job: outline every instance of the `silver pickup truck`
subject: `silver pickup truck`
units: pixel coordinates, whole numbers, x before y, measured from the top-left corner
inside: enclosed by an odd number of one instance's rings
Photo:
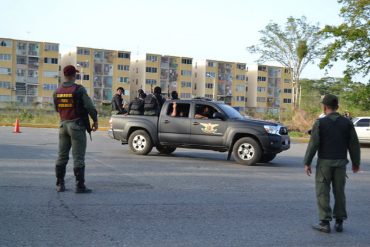
[[[173,152],[178,148],[189,148],[211,150],[222,152],[228,152],[228,161],[232,156],[236,162],[245,165],[254,165],[271,161],[275,158],[277,154],[290,148],[290,140],[287,128],[279,124],[270,122],[250,119],[244,117],[240,113],[230,106],[223,103],[201,99],[193,99],[191,100],[169,100],[164,103],[159,116],[129,115],[113,115],[110,121],[111,128],[108,132],[111,138],[118,140],[124,144],[128,144],[130,148],[135,154],[146,155],[155,147],[160,153],[169,154]],[[174,110],[174,104],[176,104],[176,110]]]

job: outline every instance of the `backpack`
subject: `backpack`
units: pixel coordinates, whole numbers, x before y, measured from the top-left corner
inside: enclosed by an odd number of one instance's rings
[[[142,115],[144,111],[144,100],[139,98],[136,98],[131,102],[130,107],[129,114],[134,115]]]

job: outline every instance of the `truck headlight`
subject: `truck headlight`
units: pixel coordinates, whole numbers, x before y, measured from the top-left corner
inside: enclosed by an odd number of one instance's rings
[[[264,128],[267,133],[272,134],[278,134],[279,132],[279,127],[277,126],[268,125],[264,125]]]

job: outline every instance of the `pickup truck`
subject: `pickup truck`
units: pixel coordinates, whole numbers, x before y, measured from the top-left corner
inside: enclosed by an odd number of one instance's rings
[[[261,121],[247,118],[243,116],[236,110],[230,106],[221,102],[212,101],[203,99],[193,99],[189,100],[168,100],[164,103],[159,116],[129,115],[113,115],[110,120],[110,129],[108,133],[111,138],[121,141],[124,144],[128,144],[133,153],[140,155],[145,155],[151,152],[154,146],[161,154],[169,154],[173,152],[178,148],[189,148],[211,150],[222,152],[228,152],[227,160],[230,160],[231,154],[236,162],[245,165],[254,165],[271,161],[275,158],[277,154],[290,148],[290,140],[287,128],[279,124],[265,121]],[[176,104],[175,110],[174,112],[174,104]]]

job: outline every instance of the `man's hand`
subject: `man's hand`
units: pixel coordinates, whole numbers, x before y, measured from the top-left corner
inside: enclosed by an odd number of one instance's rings
[[[305,173],[309,176],[311,176],[312,172],[311,167],[311,165],[304,165],[304,169]]]
[[[358,173],[359,171],[359,166],[355,165],[352,165],[352,169],[353,173]]]
[[[92,125],[92,131],[94,131],[95,132],[98,128],[98,122],[94,122]]]

